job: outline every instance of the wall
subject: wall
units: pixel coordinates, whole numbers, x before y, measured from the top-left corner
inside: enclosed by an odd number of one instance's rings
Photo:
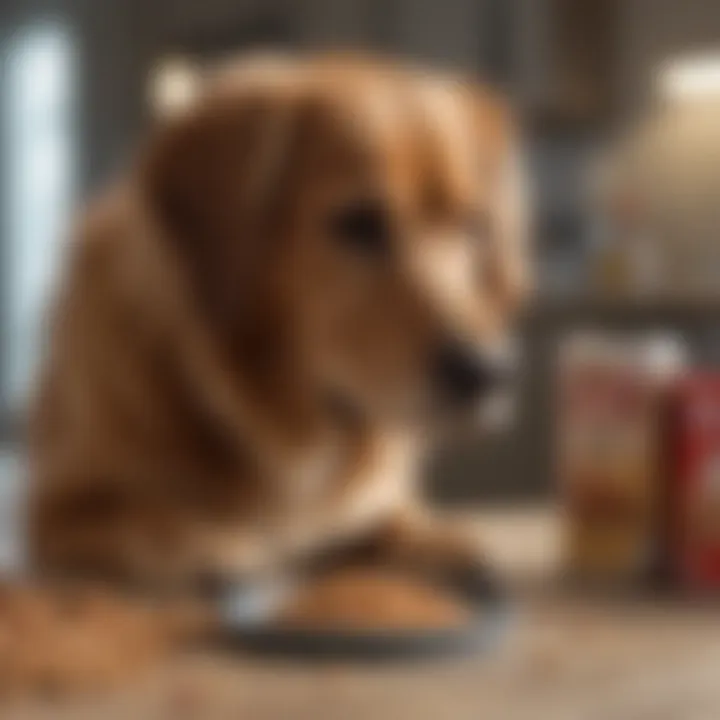
[[[701,50],[711,50],[720,51],[720,4],[715,0],[626,0],[623,5],[623,25],[624,29],[620,64],[618,69],[623,111],[627,115],[637,114],[652,98],[653,72],[659,62],[674,55]]]
[[[129,0],[122,2],[99,2],[95,0],[72,0],[72,15],[80,37],[82,100],[81,116],[83,183],[86,192],[90,192],[110,178],[125,161],[146,120],[145,91],[145,73],[148,57],[154,40],[153,31],[157,17],[152,3]]]

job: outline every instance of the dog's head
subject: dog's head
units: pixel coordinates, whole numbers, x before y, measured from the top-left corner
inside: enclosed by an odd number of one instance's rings
[[[509,381],[512,368],[506,347],[509,324],[525,289],[524,213],[516,143],[508,112],[490,93],[439,76],[367,63],[326,60],[243,68],[226,73],[193,106],[160,132],[147,167],[152,203],[187,266],[201,305],[236,363],[253,365],[267,383],[283,389],[290,376],[379,420],[411,422],[474,409]]]

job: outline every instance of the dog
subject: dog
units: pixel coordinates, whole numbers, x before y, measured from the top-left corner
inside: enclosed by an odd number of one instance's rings
[[[32,420],[30,540],[33,568],[48,575],[97,576],[182,588],[209,578],[233,582],[354,542],[370,543],[379,557],[440,572],[475,569],[485,562],[475,540],[434,516],[419,499],[418,466],[437,436],[455,422],[481,418],[496,397],[511,392],[514,372],[506,340],[529,287],[525,195],[517,129],[507,106],[489,90],[444,75],[370,59],[330,56],[240,62],[205,82],[188,106],[160,122],[123,177],[90,207],[74,235],[54,311]]]

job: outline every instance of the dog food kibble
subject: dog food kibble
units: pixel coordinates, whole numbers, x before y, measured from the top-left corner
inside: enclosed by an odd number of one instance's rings
[[[73,590],[17,585],[0,585],[0,697],[24,694],[49,697],[106,689],[121,681],[132,678],[139,671],[160,660],[174,645],[174,637],[182,638],[199,627],[199,621],[190,616],[190,608],[172,606],[166,608],[107,593],[101,589],[89,588]]]
[[[280,615],[280,625],[291,628],[383,631],[458,627],[468,623],[472,616],[471,610],[448,593],[415,579],[381,570],[355,569],[336,572],[313,583],[301,590]]]

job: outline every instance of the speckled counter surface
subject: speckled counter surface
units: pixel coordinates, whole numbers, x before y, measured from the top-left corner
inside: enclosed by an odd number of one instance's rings
[[[553,588],[548,576],[557,547],[557,524],[549,511],[500,513],[477,522],[491,552],[497,555],[518,584],[516,618],[503,649],[491,656],[401,665],[354,666],[350,665],[304,666],[233,656],[179,657],[111,697],[95,698],[62,706],[57,703],[4,709],[1,718],[217,719],[277,720],[421,720],[439,718],[455,720],[544,720],[712,720],[720,717],[720,608],[665,607],[644,601],[604,603],[565,597]]]

